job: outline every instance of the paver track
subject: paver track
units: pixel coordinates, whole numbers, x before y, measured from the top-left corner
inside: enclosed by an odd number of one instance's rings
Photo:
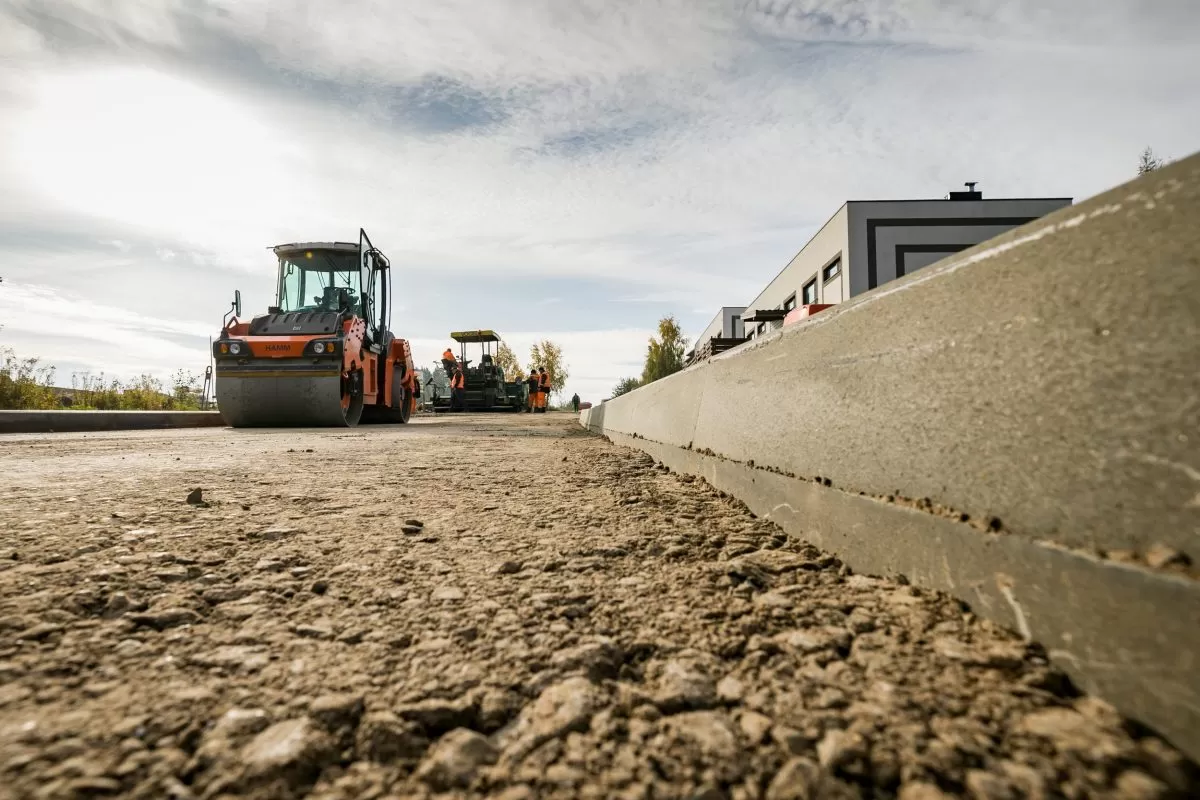
[[[0,438],[0,767],[0,797],[287,797],[368,798],[425,796],[711,798],[894,797],[1186,797],[1200,794],[1197,768],[1157,737],[1126,722],[1100,700],[1078,696],[1038,649],[978,620],[956,600],[861,575],[748,513],[740,503],[581,430],[571,416],[459,417],[354,431],[172,431]]]

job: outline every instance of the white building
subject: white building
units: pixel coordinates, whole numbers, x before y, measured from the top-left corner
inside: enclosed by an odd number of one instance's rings
[[[745,308],[725,307],[696,341],[695,358],[701,358],[709,341],[720,332],[720,338],[753,338],[782,325],[783,315],[800,305],[837,304],[1071,204],[1072,198],[986,199],[970,183],[966,192],[951,192],[947,200],[847,201]]]

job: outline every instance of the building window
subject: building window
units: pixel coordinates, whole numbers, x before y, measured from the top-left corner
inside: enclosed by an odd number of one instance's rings
[[[827,282],[838,276],[840,272],[840,258],[827,265],[822,272],[824,282]]]
[[[784,302],[782,310],[786,312],[790,311],[796,308],[796,296],[794,293]]]
[[[806,305],[815,304],[817,301],[817,287],[815,278],[805,285],[802,291],[803,303]]]
[[[729,334],[729,338],[740,338],[738,335],[738,329],[741,322],[741,319],[740,315],[735,315],[731,317],[731,326]]]
[[[760,335],[765,332],[765,323],[758,323],[756,330],[757,334]]]

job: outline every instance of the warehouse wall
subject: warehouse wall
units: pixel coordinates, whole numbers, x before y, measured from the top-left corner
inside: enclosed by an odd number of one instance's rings
[[[1003,199],[971,201],[934,200],[849,202],[848,207],[849,270],[851,277],[849,296],[853,297],[892,280],[1059,209],[1070,205],[1070,198],[1046,199]]]
[[[782,308],[785,303],[794,293],[797,305],[803,304],[802,291],[805,284],[815,279],[817,283],[818,302],[827,302],[819,298],[824,288],[820,273],[825,266],[840,257],[844,266],[847,246],[847,209],[845,204],[792,259],[783,269],[746,308],[745,314],[749,315],[753,310]],[[832,291],[839,293],[845,270],[843,265],[841,274],[831,281]],[[780,329],[781,323],[763,326],[767,331]],[[746,323],[746,334],[749,335],[754,324]]]

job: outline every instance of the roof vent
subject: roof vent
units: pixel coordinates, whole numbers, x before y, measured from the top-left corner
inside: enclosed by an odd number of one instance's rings
[[[968,189],[968,191],[949,192],[949,200],[982,200],[982,193],[975,190],[975,187],[978,182],[973,181],[963,183]]]

